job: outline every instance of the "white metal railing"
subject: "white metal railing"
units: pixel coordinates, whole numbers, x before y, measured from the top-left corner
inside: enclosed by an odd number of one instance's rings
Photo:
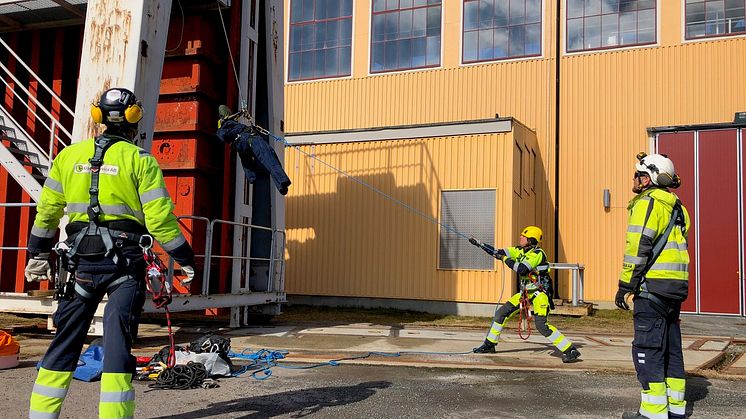
[[[572,306],[578,306],[579,303],[584,303],[584,265],[576,263],[550,263],[550,268],[557,270],[571,270]]]
[[[50,132],[50,144],[46,151],[28,135],[26,136],[47,159],[47,165],[51,168],[51,163],[54,157],[54,145],[56,144],[62,148],[68,145],[72,142],[72,135],[64,126],[60,121],[58,117],[54,116],[20,81],[1,61],[0,68],[14,83],[12,86],[4,77],[0,77],[0,80],[27,109],[31,113],[34,115],[36,121]],[[30,75],[36,83],[49,93],[56,102],[59,103],[61,109],[67,112],[70,116],[74,118],[74,113],[70,107],[64,103],[60,97],[45,83],[41,79],[12,49],[5,41],[0,38],[0,43]],[[18,124],[9,113],[7,116],[14,122],[19,129],[22,129],[22,125]],[[48,119],[48,124],[41,116],[36,109],[40,110]],[[66,141],[58,135],[58,132],[64,134]],[[25,95],[25,97],[20,94],[16,89],[20,89]],[[28,102],[29,99],[35,106],[35,110]]]
[[[266,292],[282,292],[284,284],[284,271],[285,267],[284,252],[286,241],[286,231],[278,230],[263,226],[218,219],[211,220],[206,217],[185,215],[176,218],[180,220],[191,220],[205,222],[205,254],[195,254],[195,257],[204,258],[204,266],[202,276],[202,287],[201,294],[206,296],[210,294],[211,266],[213,259],[225,259],[245,261],[264,261],[269,262]],[[215,255],[212,250],[215,227],[219,224],[241,228],[245,228],[266,231],[271,233],[270,254],[268,258],[245,256],[239,256],[235,254],[238,249],[233,249],[234,255]],[[168,256],[168,271],[169,279],[173,280],[174,268],[174,259]],[[278,243],[282,244],[278,250]],[[279,277],[279,281],[275,280]]]

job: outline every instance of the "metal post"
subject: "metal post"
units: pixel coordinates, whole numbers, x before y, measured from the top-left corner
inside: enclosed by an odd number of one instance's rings
[[[578,272],[577,267],[573,268],[572,269],[572,306],[575,306],[574,307],[578,305]]]

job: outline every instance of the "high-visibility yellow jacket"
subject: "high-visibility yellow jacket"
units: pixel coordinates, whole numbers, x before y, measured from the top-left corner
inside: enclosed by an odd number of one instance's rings
[[[645,268],[652,255],[655,241],[664,234],[669,224],[674,206],[678,198],[675,194],[664,189],[652,187],[634,197],[628,205],[629,217],[623,266],[619,282],[619,287],[635,293],[640,287],[643,279],[648,292],[675,300],[685,300],[688,294],[688,279],[689,257],[687,247],[687,235],[690,225],[690,219],[686,208],[681,204],[686,226],[674,226],[662,250],[646,273]]]
[[[193,264],[193,253],[180,229],[173,211],[174,205],[165,186],[163,175],[156,159],[148,152],[127,141],[122,140],[111,145],[105,153],[99,176],[99,202],[103,213],[98,220],[104,222],[129,220],[144,226],[169,254],[182,264]],[[94,138],[68,146],[59,153],[54,160],[49,175],[44,184],[29,242],[29,250],[31,254],[49,251],[65,207],[71,223],[89,221],[87,210],[90,204],[91,168],[89,161],[94,155],[95,147]]]
[[[545,288],[552,285],[547,283],[550,270],[548,258],[544,250],[538,246],[533,246],[525,248],[516,246],[501,249],[506,256],[504,263],[518,274],[520,282],[524,285],[532,281],[528,277],[528,273],[535,272]]]

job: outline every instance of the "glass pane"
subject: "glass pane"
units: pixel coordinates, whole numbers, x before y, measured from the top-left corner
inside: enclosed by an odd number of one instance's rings
[[[542,3],[541,0],[526,0],[526,23],[536,23],[541,22]]]
[[[341,7],[340,16],[352,16],[353,6],[353,0],[342,0],[341,3]]]
[[[327,10],[326,6],[327,0],[316,0],[315,3],[315,9],[314,16],[315,20],[319,20],[328,18],[327,17]]]
[[[387,0],[374,0],[373,3],[373,11],[376,12],[384,11],[385,9],[385,1]]]
[[[525,0],[510,0],[510,16],[509,21],[511,25],[521,24],[525,23],[525,9],[526,5]]]
[[[290,33],[290,52],[295,52],[300,51],[301,33],[301,28],[298,26],[291,26]]]
[[[541,55],[541,24],[533,24],[531,25],[526,25],[525,30],[525,55]]]
[[[426,35],[426,9],[415,9],[413,15],[413,24],[412,37],[421,37]]]
[[[524,26],[511,26],[510,29],[510,48],[509,55],[514,57],[517,56],[523,56],[525,53],[525,47]]]
[[[567,0],[567,15],[568,19],[576,18],[578,17],[582,17],[584,13],[584,0]]]
[[[479,60],[487,60],[493,58],[493,29],[488,29],[484,30],[479,30],[479,54],[478,56]]]
[[[394,10],[398,9],[399,5],[398,4],[398,0],[386,0],[386,9],[389,10]]]
[[[464,2],[464,30],[472,30],[477,28],[479,23],[479,12],[478,10],[479,2]]]
[[[303,0],[292,0],[290,6],[290,11],[291,15],[290,19],[291,23],[299,22],[302,18],[302,6]]]
[[[392,40],[397,38],[398,32],[398,17],[399,13],[387,13],[385,20],[385,27],[384,40]]]
[[[423,6],[427,4],[427,0],[414,0],[414,6]]]
[[[464,32],[463,49],[463,58],[464,62],[474,61],[477,60],[478,32],[476,31]]]
[[[686,37],[689,39],[706,35],[705,34],[705,8],[704,3],[686,4]]]
[[[334,76],[338,74],[338,50],[335,48],[331,48],[324,51],[324,76]]]
[[[596,15],[601,13],[601,0],[585,0],[585,16],[587,16]]]
[[[314,56],[312,51],[310,51],[301,53],[301,78],[310,78],[314,77]]]
[[[341,1],[339,0],[326,0],[327,2],[327,17],[330,18],[335,18],[340,17]]]
[[[567,40],[568,45],[567,48],[568,51],[577,51],[583,49],[583,19],[572,19],[567,22],[568,37]]]
[[[303,3],[302,18],[301,16],[302,21],[310,21],[314,19],[314,0],[304,0]]]
[[[494,26],[508,26],[509,10],[509,6],[508,1],[502,0],[497,2],[495,5],[494,14]]]
[[[427,37],[427,65],[440,65],[440,35]]]
[[[319,49],[324,48],[327,43],[326,32],[327,22],[321,22],[313,25],[315,28],[315,39],[312,46],[312,49]],[[330,44],[334,44],[336,41],[336,34],[332,33],[331,32],[329,42]],[[330,24],[333,22],[329,22]]]
[[[602,13],[606,14],[609,13],[617,13],[619,10],[619,0],[604,0],[602,3]]]
[[[427,9],[427,36],[440,36],[441,28],[441,11],[440,7],[432,7]]]
[[[426,54],[427,50],[426,43],[426,38],[416,38],[412,40],[412,67],[421,67],[425,66],[426,62]]]
[[[602,15],[602,46],[606,47],[609,46],[615,46],[619,44],[618,25],[618,14],[612,14],[610,15]]]
[[[373,42],[379,42],[384,40],[385,24],[385,15],[381,14],[373,15]]]
[[[339,46],[340,30],[340,22],[342,21],[337,20],[327,21],[326,29],[326,33],[327,47],[335,47]]]
[[[407,10],[399,12],[399,33],[398,38],[408,38],[412,37],[412,17],[413,13],[412,10]]]
[[[637,6],[638,10],[656,9],[656,0],[639,0]]]
[[[621,0],[619,6],[620,12],[625,12],[636,11],[637,9],[637,0]]]
[[[599,48],[601,45],[601,34],[600,30],[601,22],[600,16],[592,16],[584,18],[584,47],[587,49]]]
[[[412,61],[411,39],[403,39],[398,41],[398,64],[399,68],[412,68],[411,60]]]
[[[312,49],[315,41],[315,25],[312,24],[302,25],[302,32],[300,45],[302,51],[306,51]]]
[[[290,61],[289,72],[289,80],[298,80],[300,77],[301,60],[300,59],[299,54],[290,54],[289,61]]]
[[[493,33],[494,33],[493,37],[494,49],[493,58],[505,58],[509,56],[509,46],[510,48],[509,39],[509,31],[507,27],[503,27],[501,28],[496,28]]]
[[[351,47],[344,47],[339,49],[339,71],[340,75],[351,75]]]
[[[372,46],[371,69],[372,72],[382,71],[384,68],[384,43],[374,43]]]
[[[315,66],[314,77],[323,77],[324,73],[325,64],[324,60],[325,50],[318,50],[314,52],[315,56]]]
[[[707,24],[706,25],[706,33],[709,35],[719,35],[725,33],[724,4],[724,0],[715,0],[705,2],[706,7],[705,11]]]
[[[625,12],[620,14],[619,24],[620,26],[619,33],[620,31],[620,45],[628,45],[637,43],[637,12],[633,11],[634,12]]]
[[[400,0],[400,8],[402,9],[407,8],[411,8],[413,4],[412,0]]]
[[[340,41],[340,45],[345,46],[351,46],[352,28],[352,20],[349,18],[343,20],[340,24],[341,28]]]
[[[493,24],[493,15],[495,8],[494,0],[479,0],[479,26],[483,29],[488,28],[492,28]],[[506,3],[508,1],[502,0]]]
[[[638,43],[655,42],[656,32],[655,9],[646,9],[638,12]]]
[[[397,62],[398,54],[396,41],[384,42],[385,46],[385,59],[384,68],[387,70],[397,69]]]

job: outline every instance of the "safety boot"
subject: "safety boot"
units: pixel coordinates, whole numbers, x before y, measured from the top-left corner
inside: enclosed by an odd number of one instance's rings
[[[562,362],[565,363],[570,363],[575,361],[580,357],[581,353],[573,346],[572,346],[566,350],[562,355]]]
[[[496,344],[491,342],[487,340],[485,340],[483,344],[479,347],[473,348],[473,353],[496,353],[495,346],[496,348]]]
[[[643,415],[638,412],[624,412],[622,416],[622,419],[646,419],[647,417]]]

